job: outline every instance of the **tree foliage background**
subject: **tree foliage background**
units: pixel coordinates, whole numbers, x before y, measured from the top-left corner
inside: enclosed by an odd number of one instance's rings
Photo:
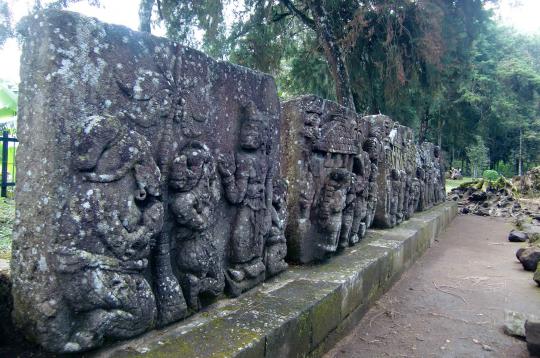
[[[158,26],[165,27],[168,37],[186,45],[198,48],[211,56],[272,74],[276,77],[280,96],[284,99],[297,95],[311,93],[337,101],[362,113],[384,113],[403,124],[413,127],[420,141],[429,140],[442,146],[451,165],[464,168],[466,172],[472,169],[469,154],[482,142],[488,156],[486,164],[508,176],[517,173],[520,135],[523,142],[521,154],[525,168],[540,164],[540,36],[517,34],[495,22],[490,7],[496,6],[497,0],[169,0],[139,0],[140,31],[150,32]],[[13,32],[5,0],[0,0],[0,42]],[[43,4],[36,0],[36,9],[45,6],[63,7],[78,0],[54,0]],[[98,7],[100,0],[87,0]]]

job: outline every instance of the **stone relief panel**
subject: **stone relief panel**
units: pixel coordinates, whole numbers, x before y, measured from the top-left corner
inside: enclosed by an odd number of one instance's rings
[[[286,231],[289,260],[305,263],[326,258],[331,254],[360,242],[369,227],[390,228],[409,218],[416,210],[424,210],[444,200],[444,177],[441,173],[442,163],[439,148],[429,143],[415,145],[412,130],[393,121],[390,117],[382,115],[360,116],[332,102],[313,96],[304,96],[282,103],[281,164],[282,176],[288,180],[288,205],[289,219]]]
[[[18,165],[24,172],[17,185],[18,221],[15,229],[12,266],[13,270],[14,321],[27,337],[53,352],[82,352],[99,346],[107,341],[132,337],[150,329],[176,322],[224,295],[236,296],[287,268],[285,239],[287,183],[278,177],[280,109],[274,80],[270,76],[212,59],[199,52],[162,39],[66,12],[46,11],[26,21],[20,102],[19,135],[20,143]]]
[[[328,255],[358,242],[365,234],[374,213],[377,187],[375,181],[377,169],[376,160],[371,161],[371,156],[377,156],[382,149],[378,142],[371,147],[368,143],[370,136],[368,122],[364,121],[356,114],[332,102],[313,96],[304,96],[282,104],[281,166],[282,176],[286,177],[289,183],[288,189],[289,201],[288,209],[289,219],[286,232],[290,260],[304,263],[324,258]]]
[[[440,149],[431,143],[426,142],[419,145],[414,142],[412,130],[393,121],[388,117],[383,115],[365,116],[364,119],[371,123],[372,132],[376,132],[381,136],[383,149],[382,154],[383,159],[378,166],[378,186],[380,194],[378,198],[374,223],[374,227],[390,228],[410,218],[414,212],[428,209],[434,205],[442,202],[445,198],[444,179],[443,164]]]

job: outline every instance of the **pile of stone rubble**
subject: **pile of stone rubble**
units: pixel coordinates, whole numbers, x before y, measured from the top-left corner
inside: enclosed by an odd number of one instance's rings
[[[530,218],[528,220],[535,224],[540,224],[540,207],[528,206],[520,204],[514,195],[511,189],[506,187],[501,188],[489,187],[484,190],[472,182],[470,185],[464,185],[454,189],[449,194],[447,200],[457,201],[459,208],[459,212],[463,214],[472,214],[482,216],[504,217],[520,219],[524,220]]]

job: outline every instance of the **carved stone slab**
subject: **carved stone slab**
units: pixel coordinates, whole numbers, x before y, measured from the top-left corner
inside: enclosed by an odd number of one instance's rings
[[[377,115],[362,117],[335,103],[313,96],[302,96],[282,104],[281,173],[289,182],[289,219],[286,231],[289,259],[303,263],[323,259],[342,248],[353,245],[363,237],[368,227],[390,228],[409,218],[416,210],[424,210],[444,200],[444,178],[439,148],[430,143],[425,143],[419,146],[415,144],[412,130],[395,122],[389,116]]]
[[[224,291],[235,296],[285,269],[286,183],[276,177],[280,110],[274,81],[270,76],[214,60],[201,53],[165,40],[67,12],[45,11],[26,21],[20,93],[17,201],[17,220],[14,232],[12,271],[13,275],[14,321],[29,338],[53,352],[79,352],[99,346],[106,340],[124,339],[183,318]]]
[[[370,153],[363,148],[369,136],[369,122],[363,120],[355,113],[335,103],[313,96],[303,96],[282,104],[281,167],[282,174],[289,182],[289,221],[286,231],[290,260],[304,263],[323,258],[339,249],[353,245],[363,237],[373,218],[376,199],[376,161],[370,161]]]

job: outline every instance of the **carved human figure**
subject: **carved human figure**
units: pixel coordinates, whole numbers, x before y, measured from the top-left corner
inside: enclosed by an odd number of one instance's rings
[[[315,108],[310,108],[313,106],[309,106],[304,114],[304,125],[302,134],[305,141],[304,156],[303,164],[305,167],[304,173],[306,177],[297,184],[301,187],[299,194],[299,218],[304,219],[309,219],[316,191],[316,184],[318,173],[313,164],[317,164],[312,159],[312,149],[314,144],[320,139],[321,135],[320,122],[321,124],[321,113]]]
[[[402,210],[404,217],[405,220],[408,220],[411,216],[413,214],[410,209],[413,193],[413,180],[411,176],[410,172],[406,171],[404,177],[404,193]]]
[[[220,197],[220,191],[215,171],[215,164],[208,148],[203,144],[197,141],[193,141],[184,147],[174,159],[170,169],[169,186],[172,192],[170,198],[170,206],[175,222],[171,235],[175,246],[175,262],[180,274],[180,281],[188,306],[195,311],[201,308],[200,295],[218,296],[223,290],[225,283],[218,252],[212,230],[216,219],[215,207]]]
[[[390,180],[389,209],[388,214],[389,212],[389,226],[391,227],[397,224],[398,218],[398,212],[399,200],[401,193],[401,176],[399,170],[392,168],[390,171]]]
[[[418,208],[416,208],[420,211],[427,209],[426,194],[426,181],[425,172],[423,168],[419,167],[417,167],[416,174],[419,184],[419,201]]]
[[[230,266],[227,270],[226,274],[229,290],[232,295],[237,295],[264,280],[265,272],[265,266],[263,260],[263,253],[265,238],[268,234],[271,226],[271,217],[268,208],[271,203],[272,184],[269,178],[269,167],[267,149],[269,147],[267,130],[267,119],[256,107],[251,101],[245,108],[239,135],[239,149],[235,154],[225,155],[221,154],[218,159],[218,170],[221,176],[226,198],[229,202],[237,207],[235,218],[230,239]]]
[[[288,217],[287,208],[287,191],[288,183],[283,179],[274,179],[272,197],[272,205],[270,208],[272,223],[269,235],[265,244],[265,262],[267,277],[275,275],[285,270],[288,266],[285,260],[287,249],[285,234],[285,229]]]
[[[405,171],[403,170],[399,170],[400,178],[400,182],[398,202],[398,208],[396,216],[396,223],[398,224],[402,222],[405,218],[405,205],[406,197],[408,196],[406,192],[407,188],[407,175]]]
[[[76,193],[70,200],[61,218],[62,233],[55,251],[57,274],[61,277],[63,296],[67,302],[65,315],[71,318],[73,325],[66,325],[66,343],[63,352],[87,350],[99,345],[107,338],[124,339],[141,333],[154,326],[156,318],[156,304],[152,289],[143,274],[147,266],[152,242],[161,230],[163,222],[163,207],[159,199],[160,172],[152,157],[148,142],[141,135],[124,127],[116,117],[96,116],[87,117],[77,132],[85,134],[75,144],[75,156],[73,165],[79,175]]]
[[[443,201],[445,197],[445,189],[444,180],[445,176],[444,169],[444,165],[442,164],[440,146],[434,146],[433,151],[434,168],[436,180],[435,179],[434,190],[435,193],[434,198],[434,203],[439,203]]]
[[[353,200],[350,205],[352,213],[351,216],[352,217],[350,230],[342,230],[342,237],[340,240],[341,246],[346,246],[345,242],[349,245],[353,245],[360,241],[361,238],[364,237],[367,227],[368,202],[369,196],[369,180],[371,172],[371,164],[368,153],[362,150],[353,160],[353,175],[351,185],[351,191],[353,194]],[[347,206],[344,212],[344,218],[348,210]]]
[[[367,205],[366,224],[367,228],[371,227],[375,218],[375,214],[378,202],[379,191],[378,182],[379,170],[378,165],[379,161],[384,161],[384,152],[383,145],[381,141],[382,129],[374,125],[370,125],[368,137],[363,146],[364,151],[368,153],[371,164],[371,168],[369,176],[369,188]]]
[[[338,246],[343,249],[349,246],[350,242],[350,238],[354,219],[356,200],[356,192],[357,182],[358,178],[354,174],[350,174],[350,183],[346,195],[344,208],[342,212],[342,220],[340,230],[339,244]]]
[[[347,194],[351,181],[351,174],[348,170],[341,168],[331,170],[328,176],[327,180],[324,185],[317,206],[317,222],[319,230],[325,234],[321,236],[321,240],[317,245],[320,250],[324,253],[330,253],[335,252],[338,246],[340,232],[342,224],[342,213],[346,205]]]
[[[368,205],[368,213],[366,217],[366,224],[368,228],[372,226],[375,218],[375,214],[378,202],[379,191],[377,179],[378,175],[378,168],[376,164],[372,164],[372,168],[370,176],[369,186]]]
[[[416,178],[412,178],[411,183],[411,194],[409,198],[409,217],[413,215],[415,211],[417,211],[419,207],[419,205],[421,193],[420,194],[421,188],[421,184],[419,179],[415,177]]]
[[[425,189],[426,202],[427,208],[429,208],[433,205],[434,185],[433,181],[434,179],[434,171],[432,165],[432,163],[429,163],[429,165],[426,170],[426,176],[425,180],[426,190]]]

